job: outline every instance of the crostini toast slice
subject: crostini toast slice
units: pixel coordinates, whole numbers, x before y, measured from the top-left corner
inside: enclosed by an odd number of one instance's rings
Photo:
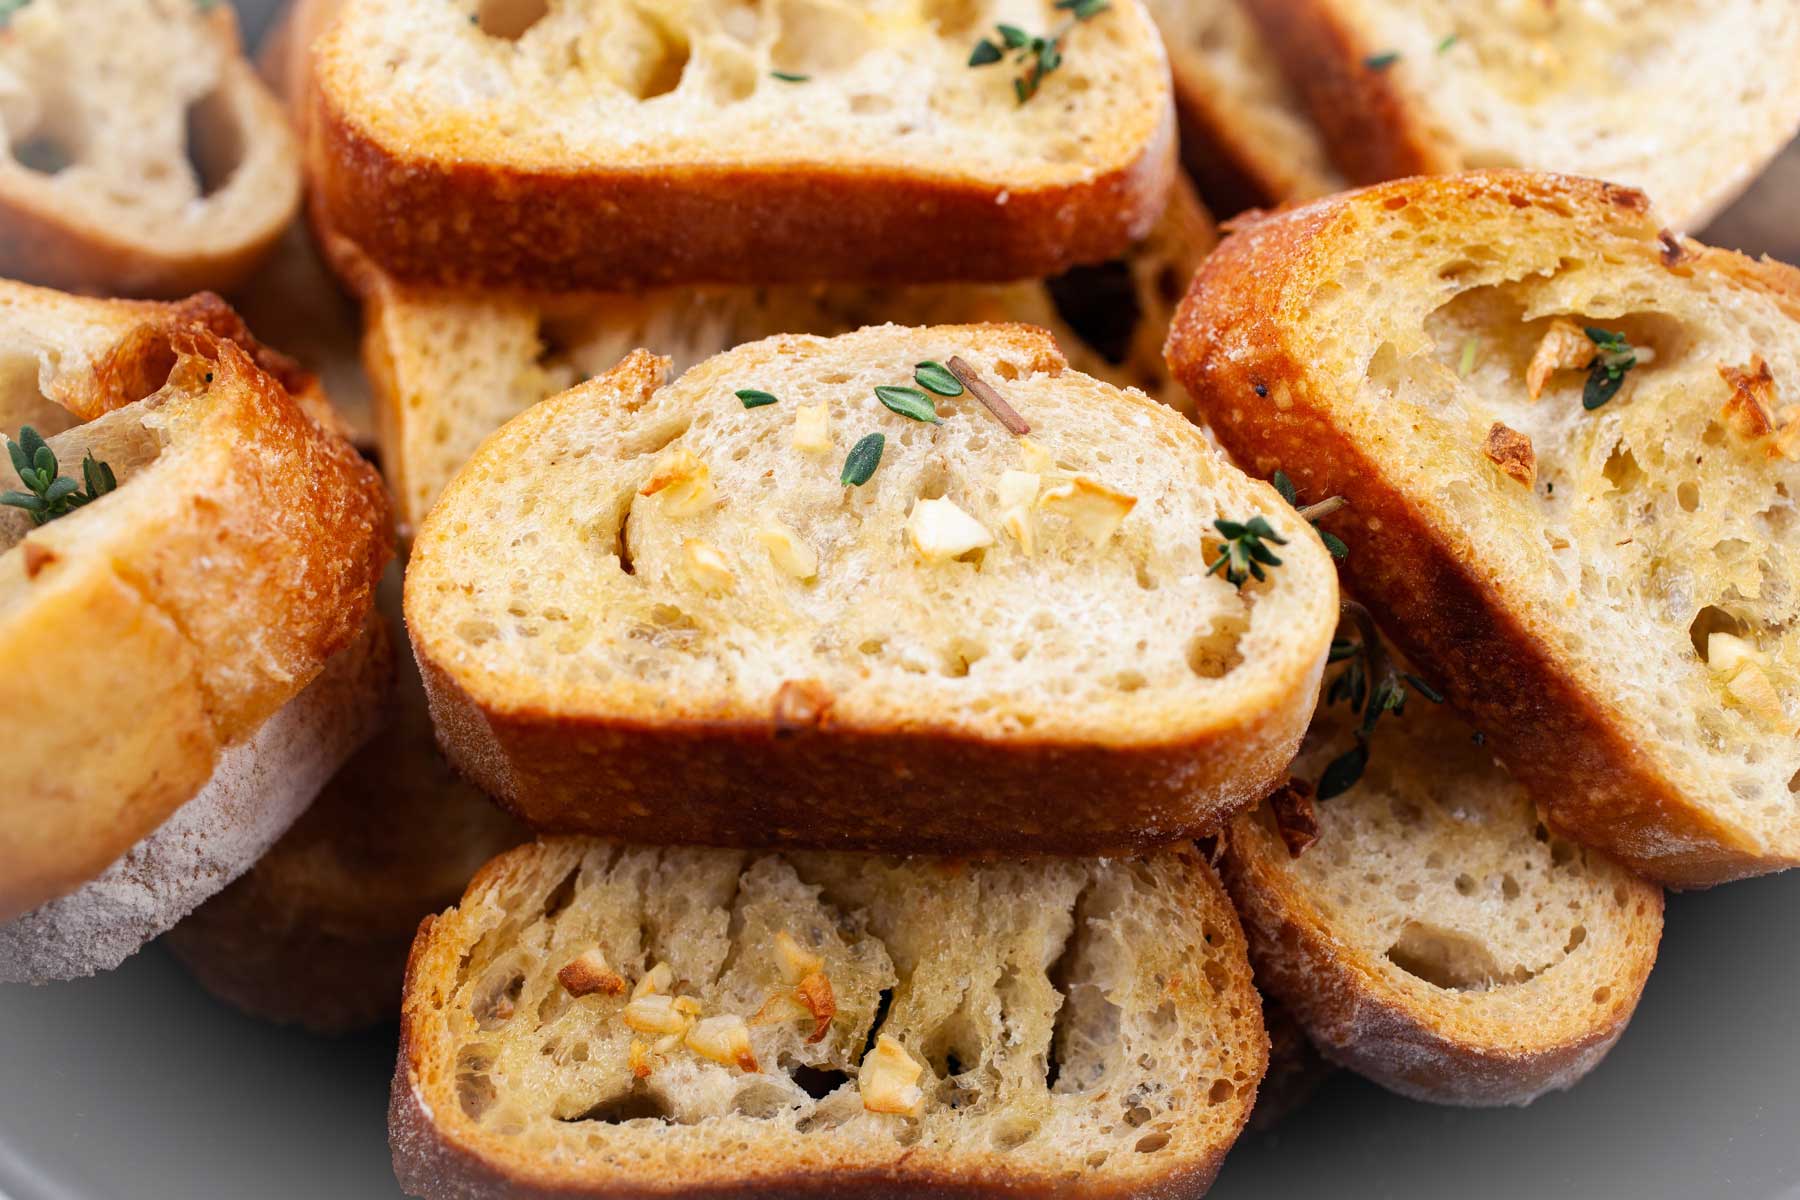
[[[232,6],[180,0],[35,0],[9,7],[0,20],[0,127],[11,153],[0,154],[0,274],[64,288],[104,293],[176,298],[204,289],[231,290],[248,278],[298,210],[301,192],[299,147],[278,103],[243,56]]]
[[[1584,3],[1469,3],[1451,0],[1243,0],[1307,104],[1337,164],[1354,183],[1499,166],[1598,177],[1641,188],[1655,198],[1670,225],[1696,232],[1747,186],[1800,128],[1800,10],[1788,0],[1590,0]]]
[[[946,9],[929,0],[861,0],[832,4],[545,3],[541,0],[468,0],[423,6],[406,0],[343,0],[310,47],[306,151],[318,220],[357,244],[384,270],[406,283],[632,291],[654,284],[993,281],[1040,277],[1119,255],[1156,220],[1175,172],[1175,123],[1166,58],[1152,22],[1138,1],[995,0]]]
[[[1122,850],[1204,833],[1275,786],[1308,719],[1336,613],[1336,572],[1315,533],[1265,485],[1246,480],[1189,421],[1157,402],[1074,372],[1047,333],[1026,326],[872,327],[834,338],[786,335],[738,347],[666,381],[666,362],[640,350],[607,374],[530,409],[488,439],[446,491],[418,534],[406,581],[406,616],[441,740],[454,764],[536,828],[671,842],[955,852]]]
[[[1790,267],[1702,247],[1663,232],[1642,193],[1597,182],[1506,171],[1383,184],[1265,219],[1232,236],[1204,264],[1169,338],[1170,364],[1234,458],[1259,475],[1284,469],[1308,500],[1341,494],[1350,504],[1328,523],[1350,546],[1344,577],[1403,650],[1463,707],[1562,834],[1610,852],[1660,882],[1695,887],[1800,862],[1800,601],[1794,501],[1800,486],[1800,276]]]
[[[1117,860],[1042,858],[993,862],[642,848],[569,838],[518,848],[482,870],[459,906],[422,924],[409,966],[389,1128],[402,1189],[425,1198],[692,1194],[1201,1196],[1248,1116],[1268,1050],[1238,926],[1216,877],[1190,846]]]

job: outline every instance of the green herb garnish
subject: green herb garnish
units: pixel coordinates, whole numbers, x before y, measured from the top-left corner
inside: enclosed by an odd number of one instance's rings
[[[1452,33],[1445,36],[1437,43],[1436,51],[1439,55],[1445,53],[1458,43],[1461,35],[1457,33]]]
[[[1387,51],[1367,56],[1364,60],[1364,66],[1369,70],[1378,72],[1387,70],[1400,60],[1401,54],[1397,51]]]
[[[914,379],[921,388],[941,396],[952,397],[962,395],[965,390],[964,386],[949,369],[939,362],[929,360],[916,364]]]
[[[810,81],[811,75],[778,71],[770,71],[770,77],[780,81],[790,83],[801,83]]]
[[[1458,368],[1458,376],[1465,379],[1476,365],[1479,344],[1479,339],[1471,335],[1462,345]]]
[[[31,0],[0,0],[0,27],[4,27],[18,12],[27,7]]]
[[[1066,22],[1047,36],[1032,35],[1016,26],[1001,24],[996,26],[996,38],[982,38],[972,50],[967,65],[972,68],[995,64],[1010,56],[1022,72],[1013,81],[1017,102],[1023,105],[1037,93],[1044,79],[1062,65],[1062,41],[1076,25],[1101,14],[1109,8],[1111,0],[1056,0],[1055,7],[1071,14]]]
[[[776,396],[769,392],[756,389],[739,389],[734,393],[746,409],[776,404],[779,400]]]
[[[85,493],[73,478],[60,475],[58,461],[53,451],[32,426],[22,426],[17,441],[6,440],[12,465],[29,492],[9,491],[0,494],[0,505],[23,509],[30,514],[35,525],[41,526],[115,490],[117,486],[115,474],[108,464],[96,460],[90,450],[82,463],[82,472],[86,487]]]
[[[1278,566],[1283,561],[1268,548],[1268,543],[1285,546],[1286,540],[1275,533],[1263,516],[1258,515],[1243,523],[1221,519],[1214,520],[1214,526],[1225,539],[1218,557],[1208,566],[1207,575],[1211,575],[1223,568],[1226,580],[1240,588],[1250,577],[1262,582],[1266,577],[1264,566]]]
[[[885,407],[898,414],[914,420],[935,424],[942,423],[930,398],[917,389],[903,386],[881,385],[874,388],[876,396]]]
[[[1355,622],[1359,638],[1333,640],[1327,660],[1346,664],[1327,690],[1327,704],[1348,703],[1351,711],[1362,715],[1354,734],[1356,745],[1327,764],[1316,786],[1316,799],[1323,801],[1347,791],[1359,781],[1370,758],[1370,738],[1381,716],[1389,712],[1402,716],[1408,696],[1408,683],[1433,704],[1441,704],[1444,698],[1436,689],[1414,674],[1397,671],[1389,657],[1367,609],[1352,600],[1341,603],[1341,618]]]
[[[1585,327],[1586,336],[1598,347],[1598,353],[1590,365],[1583,391],[1583,408],[1590,411],[1603,406],[1615,396],[1622,386],[1626,373],[1637,364],[1636,351],[1622,334],[1596,327]]]
[[[1346,506],[1349,502],[1340,496],[1302,507],[1298,502],[1296,487],[1284,471],[1277,469],[1270,480],[1282,498],[1313,526],[1332,557],[1340,561],[1348,556],[1349,548],[1341,539],[1319,527],[1319,521]]]
[[[860,439],[848,454],[839,481],[846,486],[861,486],[871,478],[879,465],[885,443],[885,436],[879,432],[873,432]]]

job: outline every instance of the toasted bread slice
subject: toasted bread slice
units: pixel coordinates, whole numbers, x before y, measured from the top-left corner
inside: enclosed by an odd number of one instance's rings
[[[1203,267],[1170,335],[1170,362],[1236,460],[1261,474],[1284,468],[1307,498],[1345,495],[1351,504],[1332,526],[1350,545],[1345,582],[1374,607],[1406,654],[1447,687],[1561,831],[1675,886],[1702,885],[1800,862],[1800,602],[1794,499],[1800,492],[1800,273],[1663,236],[1641,193],[1567,178],[1497,172],[1386,184],[1270,218],[1228,239]]]
[[[778,1193],[786,1196],[1201,1195],[1248,1115],[1268,1052],[1239,928],[1214,874],[1190,847],[1138,859],[971,863],[822,854],[631,848],[582,839],[555,839],[509,853],[482,870],[459,907],[422,925],[410,960],[389,1126],[401,1187],[424,1198]]]
[[[299,148],[276,101],[243,58],[232,6],[179,0],[33,0],[0,20],[0,124],[11,152],[0,156],[0,273],[65,288],[175,298],[204,288],[227,290],[245,281],[296,213],[300,198]]]
[[[1749,184],[1800,127],[1800,9],[1787,0],[1591,0],[1585,3],[1470,4],[1436,0],[1244,0],[1311,110],[1337,164],[1352,180],[1363,183],[1418,174],[1505,167],[1602,177],[1648,191],[1676,229],[1697,230]]]
[[[834,338],[778,336],[719,355],[665,384],[666,361],[639,351],[606,375],[533,408],[486,441],[424,522],[406,578],[406,615],[441,740],[455,765],[537,828],[670,842],[956,852],[1121,850],[1201,833],[1267,793],[1300,741],[1336,615],[1336,575],[1317,536],[1265,486],[1243,478],[1187,420],[1139,393],[1119,391],[1069,369],[1047,332],[1020,326],[876,327]],[[936,425],[887,411],[872,388],[912,384],[915,363],[955,359],[1031,430],[1018,439],[970,392],[935,403]],[[1263,520],[1283,544],[1280,565],[1241,589],[1207,568],[1219,554],[1212,519]]]
[[[1662,923],[1662,891],[1600,854],[1553,835],[1541,824],[1530,798],[1461,722],[1416,696],[1401,716],[1384,718],[1375,731],[1366,773],[1349,791],[1317,803],[1318,840],[1296,856],[1289,853],[1267,804],[1233,822],[1224,871],[1250,938],[1259,986],[1279,999],[1328,1057],[1414,1099],[1464,1105],[1525,1104],[1549,1090],[1567,1088],[1596,1066],[1623,1033],[1656,958]],[[1324,708],[1292,770],[1308,782],[1351,745],[1350,719]]]
[[[1179,407],[1189,404],[1185,390],[1169,378],[1160,349],[1175,305],[1216,236],[1210,217],[1186,184],[1179,184],[1158,224],[1124,261],[1099,268],[1083,268],[1050,284],[954,285],[667,289],[646,296],[477,294],[404,287],[363,265],[350,267],[365,295],[364,357],[374,392],[384,470],[394,489],[403,530],[414,530],[448,482],[486,436],[531,405],[609,368],[636,347],[667,356],[680,371],[736,345],[780,333],[838,334],[883,321],[917,325],[1011,320],[1050,328],[1079,370],[1122,386],[1136,386]]]
[[[421,918],[454,905],[476,870],[491,857],[528,839],[527,833],[451,770],[436,749],[423,692],[409,656],[404,656],[398,689],[385,698],[390,722],[325,784],[316,801],[246,874],[208,900],[164,937],[165,943],[211,993],[255,1015],[327,1034],[350,1031],[396,1018],[407,953]],[[405,641],[400,615],[400,572],[396,564],[384,579],[378,604],[394,638]]]
[[[9,420],[56,405],[87,420],[48,439],[62,476],[78,480],[89,451],[115,473],[118,490],[39,527],[21,508],[0,508],[0,678],[8,713],[29,714],[29,732],[9,746],[9,785],[0,796],[0,920],[15,917],[94,878],[201,790],[228,749],[245,741],[362,632],[390,545],[386,502],[377,477],[342,439],[317,423],[239,343],[218,336],[217,301],[178,306],[73,299],[17,284],[0,285],[0,350]],[[0,466],[0,489],[19,489],[20,480],[10,463]],[[64,328],[61,314],[88,314]]]
[[[1174,175],[1175,124],[1166,59],[1152,22],[1137,0],[1075,11],[1038,0],[1024,7],[886,0],[853,3],[547,4],[540,0],[492,0],[421,5],[407,0],[344,0],[313,48],[307,154],[321,222],[361,246],[380,267],[405,282],[628,291],[652,284],[1000,280],[1037,277],[1119,255],[1156,220]],[[1015,94],[1016,62],[970,67],[971,52],[999,20],[1061,35],[1060,64],[1025,103]]]
[[[243,740],[223,750],[205,786],[160,825],[90,881],[10,921],[0,922],[0,982],[44,983],[81,977],[112,969],[231,883],[273,846],[310,805],[327,781],[382,724],[393,679],[393,649],[386,629],[376,625],[327,661],[319,675]]]
[[[1182,159],[1209,203],[1220,216],[1328,194],[1345,186],[1303,104],[1239,0],[1147,0],[1168,50],[1179,117]]]

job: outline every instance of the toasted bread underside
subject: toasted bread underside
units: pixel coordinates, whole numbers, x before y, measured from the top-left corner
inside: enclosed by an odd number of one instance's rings
[[[782,1195],[1201,1195],[1248,1115],[1268,1052],[1239,928],[1215,876],[1190,847],[1133,859],[970,863],[846,855],[631,848],[584,839],[553,839],[503,855],[478,875],[459,907],[422,925],[409,965],[390,1127],[401,1186],[418,1196],[728,1195],[766,1188]],[[630,992],[656,986],[655,965],[668,964],[660,999],[748,1033],[731,1054],[708,1056],[705,1024],[684,1037],[634,1031]],[[572,961],[596,953],[611,976],[587,974],[577,996],[563,980]]]
[[[242,347],[192,315],[222,308],[215,300],[175,306],[77,300],[18,285],[0,285],[0,360],[7,384],[0,411],[27,424],[54,406],[87,420],[49,438],[62,474],[79,480],[88,451],[115,471],[118,490],[39,528],[18,508],[0,509],[0,693],[22,731],[9,748],[9,786],[0,797],[0,919],[16,916],[89,880],[191,799],[213,773],[219,757],[300,692],[362,630],[390,543],[385,500],[377,477],[340,438],[321,427]],[[92,317],[86,324],[44,319],[73,308]],[[10,463],[0,465],[0,490],[20,486]]]
[[[246,279],[297,211],[300,197],[299,149],[278,104],[242,56],[230,5],[198,5],[189,0],[35,0],[10,15],[0,36],[0,78],[7,80],[0,119],[10,153],[0,154],[0,273],[64,288],[175,298],[205,288],[227,290]]]
[[[1037,277],[1121,254],[1158,216],[1174,174],[1175,124],[1165,53],[1138,0],[1121,0],[1085,22],[1043,0],[944,7],[935,0],[823,5],[648,4],[345,0],[313,50],[306,151],[322,223],[356,242],[383,268],[405,282],[628,290],[652,284],[1002,280]],[[1068,24],[1060,65],[1025,104],[1013,95],[1014,65],[969,68],[971,50],[999,19],[1047,31]]]
[[[1291,88],[1259,31],[1238,0],[1148,0],[1168,52],[1179,119],[1182,159],[1208,202],[1220,216],[1340,191],[1343,181],[1331,161],[1298,93]]]
[[[444,487],[487,435],[534,403],[611,368],[636,347],[667,356],[679,372],[736,345],[781,333],[837,334],[884,322],[919,325],[1012,321],[1048,327],[1078,369],[1120,386],[1135,386],[1178,407],[1188,405],[1187,393],[1168,376],[1160,348],[1175,306],[1216,235],[1210,217],[1186,184],[1180,183],[1157,226],[1120,262],[1077,270],[1051,284],[952,285],[665,289],[645,295],[513,296],[403,287],[377,272],[355,271],[365,285],[364,355],[373,388],[384,468],[394,489],[403,528],[415,529]]]
[[[326,783],[314,803],[247,873],[214,896],[168,933],[163,941],[211,992],[255,1015],[329,1034],[357,1029],[396,1017],[407,952],[422,917],[454,905],[476,870],[491,857],[528,839],[521,828],[448,767],[436,747],[422,689],[408,653],[388,706],[389,722]],[[388,570],[377,603],[394,640],[405,644],[399,609],[399,567]]]
[[[1258,474],[1284,468],[1307,498],[1343,494],[1351,504],[1332,526],[1352,547],[1343,571],[1411,658],[1448,687],[1560,830],[1673,885],[1702,885],[1800,862],[1800,595],[1793,498],[1800,493],[1800,277],[1791,268],[1660,237],[1641,193],[1569,178],[1497,172],[1381,185],[1268,219],[1228,239],[1203,267],[1170,335],[1170,363],[1235,459]],[[1597,347],[1581,326],[1624,338],[1648,360],[1625,370],[1618,393],[1590,412],[1582,399],[1599,367],[1580,367]],[[1536,359],[1543,392],[1533,401],[1527,376]]]
[[[834,338],[779,336],[720,354],[665,385],[662,361],[640,351],[607,375],[535,407],[487,440],[424,522],[406,578],[406,614],[442,743],[457,766],[538,828],[680,842],[962,852],[1018,849],[1096,853],[1198,834],[1267,792],[1294,750],[1314,696],[1336,608],[1336,576],[1321,544],[1272,490],[1243,478],[1191,424],[1165,406],[1074,372],[1041,329],[991,325],[871,328]],[[888,412],[872,388],[911,382],[915,363],[957,358],[1004,395],[1032,432],[1017,439],[969,393],[937,401],[938,425]],[[1239,589],[1207,570],[1217,547],[1211,519],[1261,517],[1287,542],[1267,579]],[[879,466],[861,487],[839,482],[854,444],[884,436]],[[778,401],[747,408],[737,390],[767,389]]]
[[[1250,938],[1259,987],[1277,997],[1328,1057],[1414,1099],[1466,1105],[1525,1104],[1548,1090],[1567,1088],[1593,1068],[1622,1034],[1654,962],[1661,932],[1662,892],[1600,854],[1553,835],[1541,824],[1531,800],[1459,721],[1416,696],[1403,715],[1378,726],[1365,775],[1350,791],[1317,803],[1318,841],[1291,857],[1266,806],[1236,819],[1230,833],[1225,873]],[[1351,744],[1348,721],[1322,711],[1292,772],[1309,782]]]
[[[1698,229],[1749,184],[1800,126],[1800,11],[1788,0],[1606,0],[1580,4],[1495,4],[1474,0],[1244,0],[1307,103],[1340,168],[1356,182],[1502,166],[1606,178],[1648,191],[1676,229]]]
[[[155,937],[166,932],[249,868],[302,814],[329,778],[381,724],[393,676],[393,645],[385,629],[373,623],[365,633],[329,659],[317,677],[240,742],[222,752],[201,791],[93,879],[72,891],[0,926],[0,982],[43,983],[85,976],[114,968]]]

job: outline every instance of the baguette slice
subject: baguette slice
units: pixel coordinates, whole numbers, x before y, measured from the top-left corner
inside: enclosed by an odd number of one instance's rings
[[[177,923],[256,863],[305,811],[329,779],[381,727],[393,678],[393,646],[385,629],[374,623],[361,637],[326,661],[320,675],[240,742],[222,751],[205,786],[161,824],[88,883],[0,925],[0,982],[49,983],[112,969]]]
[[[8,787],[0,792],[0,920],[13,918],[93,879],[202,790],[227,750],[246,741],[362,633],[391,538],[379,479],[342,439],[321,425],[237,342],[215,332],[226,323],[216,299],[183,306],[79,300],[16,284],[0,284],[0,410],[10,422],[52,406],[86,421],[50,438],[62,475],[78,478],[88,450],[116,472],[118,490],[39,528],[18,508],[0,508],[0,705],[9,716]],[[20,486],[10,462],[0,466],[0,491]]]
[[[866,0],[856,3],[555,3],[521,0],[419,4],[408,0],[344,0],[313,48],[307,154],[320,221],[359,245],[385,270],[405,282],[631,291],[651,284],[999,280],[1038,277],[1121,254],[1159,214],[1174,175],[1175,125],[1166,58],[1152,22],[1137,0],[1120,0],[1085,21],[1045,0],[998,0],[947,7],[918,0]],[[1000,21],[1043,33],[1065,27],[1060,65],[1026,104],[1015,97],[1012,61],[974,69],[967,60]]]
[[[1249,1113],[1268,1052],[1238,925],[1213,873],[1189,846],[1138,859],[989,862],[621,847],[584,839],[554,839],[501,856],[478,875],[459,907],[422,924],[409,967],[389,1127],[402,1189],[422,1197],[726,1195],[1202,1195]],[[676,998],[700,1005],[700,1022],[685,1038],[633,1030]],[[627,990],[653,986],[656,964],[668,964],[662,994],[633,1001]]]
[[[1299,94],[1291,87],[1261,33],[1238,0],[1147,0],[1169,53],[1179,122],[1182,159],[1209,203],[1220,216],[1325,195],[1345,186]]]
[[[1275,996],[1329,1058],[1413,1099],[1463,1105],[1525,1104],[1550,1090],[1568,1088],[1596,1066],[1623,1033],[1655,960],[1662,924],[1662,891],[1599,854],[1555,837],[1541,824],[1529,797],[1455,718],[1416,697],[1403,714],[1378,724],[1366,773],[1350,791],[1317,803],[1318,840],[1297,857],[1291,856],[1266,805],[1233,821],[1224,873],[1248,932],[1259,987]],[[1351,744],[1350,723],[1338,710],[1324,709],[1292,770],[1309,782]]]
[[[1309,107],[1339,167],[1356,183],[1496,166],[1562,172],[1616,180],[1648,191],[1675,229],[1697,230],[1749,184],[1800,127],[1800,10],[1789,0],[1589,0],[1583,3],[1469,4],[1438,0],[1245,0]]]
[[[524,831],[451,770],[437,751],[422,689],[407,656],[397,690],[388,699],[390,722],[325,784],[316,801],[249,871],[198,908],[164,937],[164,943],[210,992],[256,1016],[322,1033],[344,1033],[396,1018],[408,949],[422,917],[454,905],[476,870],[491,857],[528,839]],[[399,612],[400,572],[395,564],[384,580],[378,605],[394,638],[405,640]]]
[[[535,828],[668,842],[948,852],[1109,852],[1203,833],[1268,792],[1299,743],[1335,620],[1336,574],[1317,536],[1265,486],[1243,478],[1187,420],[1137,392],[1121,392],[1069,369],[1048,334],[1025,326],[873,327],[832,339],[785,335],[737,348],[664,383],[666,361],[638,351],[605,376],[530,409],[486,441],[422,526],[406,581],[406,615],[441,741],[455,765]],[[937,401],[938,425],[888,412],[872,388],[912,383],[915,363],[958,358],[1004,395],[1032,432],[1018,440],[970,394]],[[1212,519],[1264,519],[1286,543],[1266,580],[1239,589],[1206,569],[1217,553]],[[841,484],[853,444],[885,436],[879,467],[860,488]],[[737,390],[766,389],[779,401],[747,408]],[[827,418],[813,449],[805,409]]]
[[[678,372],[744,342],[782,333],[838,334],[883,321],[922,325],[1011,320],[1050,328],[1079,370],[1121,386],[1136,386],[1179,407],[1188,406],[1187,392],[1169,378],[1160,348],[1176,303],[1217,236],[1209,216],[1186,183],[1179,183],[1158,223],[1125,260],[1095,268],[1081,268],[1051,283],[890,287],[667,288],[649,295],[515,295],[404,287],[362,262],[341,241],[334,256],[360,285],[365,299],[364,358],[373,390],[384,468],[394,490],[403,531],[415,529],[450,479],[487,435],[534,403],[611,367],[636,347],[669,357]]]
[[[300,198],[299,149],[277,103],[242,56],[232,7],[184,0],[33,0],[0,21],[0,127],[11,153],[0,155],[0,273],[65,288],[175,298],[203,288],[228,290],[247,279],[297,211]]]
[[[1260,474],[1285,468],[1305,499],[1343,494],[1351,504],[1333,527],[1350,544],[1345,583],[1372,606],[1408,656],[1446,686],[1560,830],[1674,886],[1700,886],[1800,862],[1800,590],[1795,527],[1800,455],[1800,273],[1663,236],[1641,193],[1580,179],[1497,172],[1386,184],[1270,218],[1230,238],[1204,265],[1169,338],[1170,363],[1235,459]],[[1618,394],[1591,412],[1582,407],[1591,367],[1545,373],[1540,400],[1530,399],[1531,362],[1557,363],[1556,319],[1620,334],[1655,358],[1627,370]],[[1593,347],[1573,329],[1574,362]],[[1773,374],[1764,389],[1752,367],[1765,360]]]

